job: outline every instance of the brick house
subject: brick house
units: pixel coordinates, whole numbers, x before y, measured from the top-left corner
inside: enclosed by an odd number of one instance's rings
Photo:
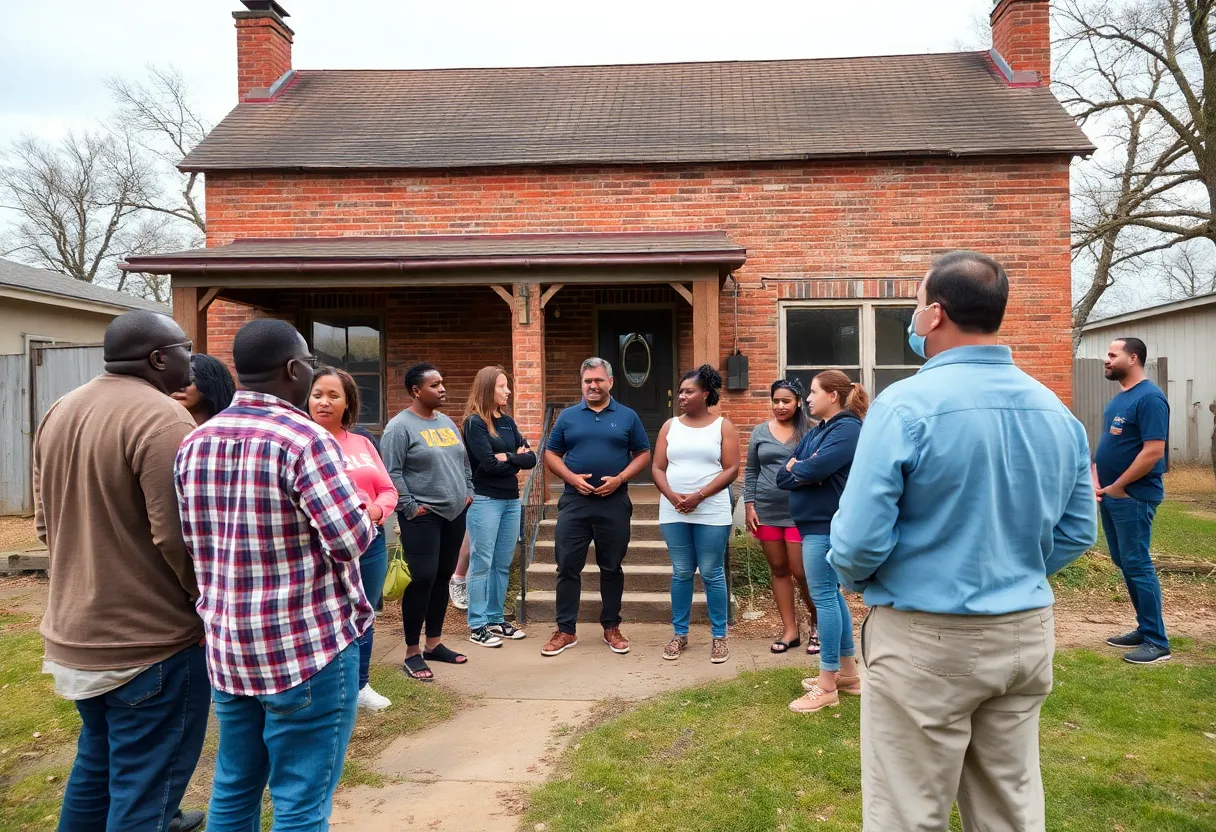
[[[935,252],[962,247],[984,250],[1007,265],[1014,291],[1004,333],[1020,364],[1068,401],[1071,395],[1069,161],[1094,149],[1049,90],[1050,39],[1047,0],[999,0],[992,13],[993,50],[978,52],[843,59],[429,71],[314,71],[293,69],[287,12],[273,0],[245,0],[237,21],[239,104],[179,166],[206,175],[208,225],[206,249],[130,258],[124,269],[172,275],[174,315],[201,350],[229,359],[234,331],[253,315],[277,316],[294,322],[323,359],[352,370],[366,394],[362,420],[375,429],[408,403],[401,373],[416,360],[434,361],[447,379],[455,417],[478,367],[498,362],[513,374],[516,420],[535,440],[546,403],[578,400],[578,363],[597,353],[617,366],[616,396],[639,410],[652,433],[672,414],[676,373],[706,361],[722,368],[736,351],[750,361],[746,383],[724,393],[722,410],[745,431],[768,415],[768,386],[773,379],[839,366],[874,392],[914,372],[919,361],[904,345],[916,286]]]

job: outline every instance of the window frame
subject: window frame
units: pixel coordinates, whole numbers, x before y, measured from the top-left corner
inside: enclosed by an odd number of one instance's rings
[[[913,298],[883,299],[782,300],[778,305],[779,370],[783,378],[790,371],[797,371],[837,369],[844,371],[856,370],[864,387],[872,395],[876,395],[875,380],[875,370],[917,370],[921,365],[891,364],[876,364],[876,326],[875,309],[883,307],[907,308],[915,310],[917,301]],[[788,341],[788,331],[787,314],[790,309],[844,309],[858,311],[859,365],[792,365],[787,363]]]
[[[377,422],[356,422],[357,426],[376,432],[382,431],[386,423],[387,393],[387,315],[385,310],[352,308],[340,308],[338,309],[318,309],[308,310],[306,317],[306,338],[310,350],[315,354],[314,327],[318,321],[325,323],[327,319],[337,322],[347,319],[374,319],[379,321],[379,333],[380,393],[379,412],[381,420]],[[356,381],[362,376],[374,376],[378,374],[369,372],[351,372]]]

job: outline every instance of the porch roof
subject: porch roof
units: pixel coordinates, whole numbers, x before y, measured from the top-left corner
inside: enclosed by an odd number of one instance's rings
[[[118,268],[131,272],[200,276],[205,274],[330,273],[479,269],[505,270],[556,267],[672,266],[716,266],[723,273],[739,268],[746,261],[746,249],[721,231],[678,232],[430,235],[383,237],[345,237],[243,238],[223,246],[159,254],[130,256]]]

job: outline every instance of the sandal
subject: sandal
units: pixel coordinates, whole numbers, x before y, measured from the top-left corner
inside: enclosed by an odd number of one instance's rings
[[[434,676],[422,655],[415,654],[406,658],[403,667],[404,671],[410,678],[420,682],[430,683],[434,681]],[[428,676],[419,675],[425,672],[432,674]]]
[[[799,636],[788,642],[782,640],[778,640],[773,643],[770,648],[770,652],[776,654],[786,653],[791,649],[801,646],[801,640]]]
[[[812,631],[808,636],[808,643],[806,651],[807,655],[816,655],[820,654],[821,650],[820,640],[817,632]]]
[[[433,650],[428,651],[424,650],[422,654],[424,659],[429,660],[457,665],[467,663],[467,656],[456,652],[447,647],[441,643]]]

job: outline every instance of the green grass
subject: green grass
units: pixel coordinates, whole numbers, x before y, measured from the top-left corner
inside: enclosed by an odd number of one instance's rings
[[[785,705],[802,692],[797,684],[804,670],[794,668],[744,674],[735,680],[666,695],[590,732],[574,745],[558,769],[564,775],[535,791],[522,829],[544,822],[550,832],[653,832],[743,832],[859,829],[861,820],[858,700],[850,698],[837,709],[812,717],[788,713]],[[1216,828],[1216,742],[1203,732],[1216,733],[1216,650],[1181,641],[1175,654],[1197,663],[1132,669],[1114,657],[1085,651],[1062,651],[1057,658],[1057,687],[1044,708],[1041,734],[1049,829],[1082,832],[1197,832]]]
[[[1151,548],[1153,552],[1193,560],[1216,561],[1216,514],[1208,501],[1188,502],[1167,500],[1160,505],[1153,523]],[[1099,522],[1099,537],[1096,547],[1104,553],[1109,553],[1102,527]]]

